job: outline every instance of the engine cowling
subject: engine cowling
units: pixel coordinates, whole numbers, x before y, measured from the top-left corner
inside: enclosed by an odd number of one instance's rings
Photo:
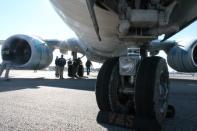
[[[177,71],[182,72],[197,72],[197,40],[191,40],[193,41],[189,43],[187,47],[185,47],[175,46],[168,51],[167,59],[168,63],[171,67]]]
[[[10,37],[3,43],[1,51],[2,59],[5,60],[5,56],[2,54],[7,50],[9,50],[11,53],[9,58],[8,56],[6,60],[11,61],[14,68],[32,69],[35,70],[46,68],[48,66],[49,66],[52,61],[53,57],[52,51],[45,42],[41,40],[38,38],[31,37],[26,35],[15,35]]]

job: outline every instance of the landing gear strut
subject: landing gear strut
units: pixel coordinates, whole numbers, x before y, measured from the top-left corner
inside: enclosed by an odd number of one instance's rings
[[[160,127],[160,126],[165,118],[168,110],[168,106],[169,84],[169,75],[167,66],[166,62],[163,58],[154,56],[152,57],[144,57],[137,66],[136,74],[132,76],[121,76],[119,72],[119,58],[113,58],[106,61],[101,68],[97,78],[96,89],[96,97],[98,106],[101,111],[108,111],[127,115],[131,115],[136,118],[140,118],[153,121]]]

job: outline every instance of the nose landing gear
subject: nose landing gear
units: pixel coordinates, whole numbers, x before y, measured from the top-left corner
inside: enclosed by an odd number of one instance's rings
[[[121,76],[119,73],[119,64],[117,58],[113,58],[105,62],[100,70],[97,80],[96,87],[96,92],[97,104],[101,111],[113,112],[113,113],[125,115],[125,117],[120,117],[123,119],[128,118],[134,118],[130,122],[130,127],[135,123],[134,127],[139,130],[154,130],[156,131],[161,129],[161,125],[167,115],[169,106],[168,104],[169,88],[169,75],[167,66],[166,62],[162,57],[146,57],[142,59],[139,65],[136,69],[137,69],[136,75],[134,77],[128,76]],[[140,122],[139,120],[148,120],[145,122],[141,122],[141,127],[136,127]],[[111,117],[109,114],[109,118]]]

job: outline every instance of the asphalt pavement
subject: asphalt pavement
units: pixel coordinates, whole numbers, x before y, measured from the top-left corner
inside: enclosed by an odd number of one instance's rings
[[[53,71],[39,71],[36,73],[32,71],[11,71],[11,80],[9,81],[0,80],[0,131],[36,131],[34,130],[43,131],[51,131],[55,130],[60,131],[129,131],[129,129],[124,128],[106,124],[100,124],[96,121],[99,110],[96,103],[95,94],[94,90],[95,90],[96,75],[94,72],[91,76],[80,79],[70,79],[65,76],[66,79],[62,80],[56,79]],[[197,131],[197,81],[181,80],[171,80],[170,103],[175,106],[176,110],[176,114],[173,119],[169,119],[165,122],[163,130],[166,131],[172,130],[173,131]]]

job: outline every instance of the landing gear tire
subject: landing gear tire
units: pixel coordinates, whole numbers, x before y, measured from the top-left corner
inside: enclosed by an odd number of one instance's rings
[[[112,58],[110,59],[105,62],[104,63],[99,72],[99,73],[97,77],[96,88],[95,94],[96,92],[96,98],[97,104],[100,110],[103,111],[111,111],[111,109],[109,101],[109,85],[111,73],[114,66],[117,63],[118,59],[119,58]]]
[[[122,90],[126,87],[129,87],[126,89],[131,89],[131,84],[129,84],[129,76],[120,76],[119,71],[119,62],[117,58],[114,58],[107,60],[103,65],[99,72],[97,79],[96,88],[96,98],[98,106],[101,111],[110,111],[123,114],[130,114],[134,112],[134,104],[133,100],[134,96],[129,94],[125,94]],[[124,82],[124,84],[121,83]]]
[[[127,94],[123,93],[122,89],[123,90],[124,90],[126,86],[127,88],[132,90],[132,86],[129,82],[129,76],[120,76],[119,71],[119,66],[118,62],[117,62],[112,71],[109,86],[109,98],[111,109],[114,112],[124,114],[134,114],[134,111],[135,113],[133,106],[134,108],[134,101],[133,103],[134,94]]]
[[[139,65],[138,72],[136,78],[135,93],[136,118],[143,118],[150,119],[156,121],[160,126],[166,117],[168,106],[169,86],[169,75],[167,66],[166,62],[163,58],[159,57],[150,57],[148,58],[144,58],[141,62],[140,67]]]

